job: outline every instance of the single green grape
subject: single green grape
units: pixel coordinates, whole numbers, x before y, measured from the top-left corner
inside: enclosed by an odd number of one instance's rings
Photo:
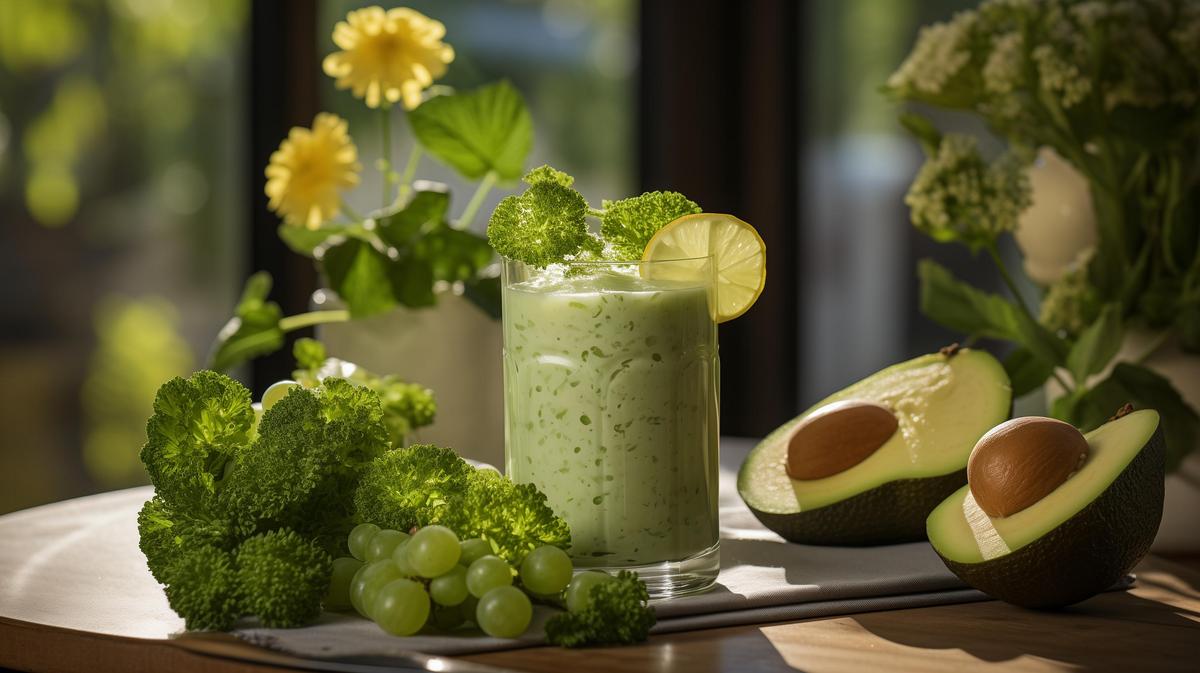
[[[413,535],[408,547],[409,564],[424,578],[435,578],[451,570],[457,564],[461,551],[458,538],[451,529],[439,525],[429,525],[420,529]]]
[[[429,586],[429,591],[432,599],[437,603],[444,606],[456,606],[460,604],[468,597],[469,593],[466,582],[467,569],[456,564],[450,571],[432,580]]]
[[[504,638],[513,638],[520,635],[527,629],[532,617],[532,605],[528,596],[518,588],[510,586],[501,586],[488,591],[479,601],[476,611],[476,622],[483,631],[490,636]]]
[[[568,555],[560,548],[548,545],[539,547],[527,554],[520,567],[521,581],[530,592],[541,595],[552,595],[563,591],[572,580],[573,565]]]
[[[348,537],[348,548],[352,556],[361,561],[367,561],[367,548],[372,538],[380,531],[380,527],[372,523],[364,523],[356,526],[350,533]]]
[[[323,601],[324,608],[333,611],[340,611],[352,607],[350,600],[350,587],[353,579],[364,564],[357,559],[350,557],[343,557],[333,560],[329,587]]]
[[[565,602],[569,612],[576,613],[583,611],[589,608],[592,602],[591,589],[595,586],[615,579],[610,575],[601,571],[589,571],[576,574],[568,586],[565,596]]]
[[[489,543],[485,540],[481,538],[474,538],[465,540],[460,543],[461,552],[459,562],[462,566],[470,566],[475,560],[494,553]]]
[[[393,635],[406,636],[414,634],[424,626],[430,615],[430,599],[423,586],[418,582],[404,578],[391,581],[378,590],[371,605],[371,612],[376,623],[385,631]]]
[[[470,594],[477,598],[481,598],[492,589],[513,584],[512,569],[506,561],[494,555],[487,555],[473,562],[467,570],[466,583]]]
[[[450,631],[463,625],[467,620],[465,616],[461,605],[450,606],[434,605],[430,620],[434,626],[444,631]]]
[[[415,577],[419,575],[411,565],[408,553],[408,548],[411,542],[411,537],[403,541],[393,550],[392,559],[395,564],[399,567],[403,575],[409,577]]]
[[[389,529],[382,530],[372,538],[367,548],[367,560],[372,561],[382,560],[391,558],[396,547],[402,542],[408,540],[409,536],[405,533],[398,531]]]
[[[294,388],[300,387],[300,384],[295,381],[289,380],[285,380],[274,383],[264,391],[262,398],[262,407],[264,412],[272,408],[278,401],[282,399]]]
[[[357,573],[351,584],[350,593],[350,603],[361,615],[370,619],[370,608],[377,592],[383,585],[402,577],[399,568],[389,560],[383,560],[365,564]]]

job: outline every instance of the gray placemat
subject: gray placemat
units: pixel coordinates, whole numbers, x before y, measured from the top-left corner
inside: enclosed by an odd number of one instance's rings
[[[654,602],[659,621],[652,631],[658,633],[884,610],[987,600],[981,593],[968,589],[944,567],[927,542],[868,548],[819,547],[790,544],[760,525],[736,494],[735,472],[751,443],[727,438],[722,444],[721,503],[721,569],[716,588],[706,594]],[[315,625],[299,629],[240,628],[234,633],[247,641],[300,656],[334,658],[362,656],[398,656],[414,651],[436,654],[464,654],[532,646],[545,642],[541,626],[554,611],[538,606],[531,629],[520,639],[499,639],[476,635],[419,635],[402,639],[387,635],[371,622],[350,616],[326,615]]]

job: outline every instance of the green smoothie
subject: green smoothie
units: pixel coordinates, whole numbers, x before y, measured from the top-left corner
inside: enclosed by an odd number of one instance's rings
[[[531,270],[523,277],[507,277],[503,294],[507,474],[517,482],[536,484],[572,528],[572,555],[579,566],[617,567],[679,561],[713,548],[717,541],[718,408],[716,328],[708,308],[707,286],[695,281],[644,280],[637,273],[637,265],[593,265],[555,271]]]

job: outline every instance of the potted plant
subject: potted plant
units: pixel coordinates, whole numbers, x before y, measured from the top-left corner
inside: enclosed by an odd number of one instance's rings
[[[331,355],[426,384],[438,391],[441,412],[474,422],[435,427],[421,438],[454,446],[469,457],[497,461],[502,454],[499,287],[493,252],[485,237],[469,229],[487,195],[497,184],[520,179],[533,141],[532,119],[519,92],[506,80],[461,93],[435,84],[455,58],[442,24],[409,8],[368,7],[350,12],[332,31],[338,50],[323,60],[324,72],[379,114],[383,157],[376,167],[384,186],[380,209],[360,214],[347,205],[344,194],[359,184],[363,170],[346,120],[329,113],[318,114],[310,128],[293,128],[266,167],[268,206],[283,218],[278,233],[291,250],[314,260],[327,287],[315,293],[312,312],[287,317],[268,298],[272,280],[262,272],[249,279],[234,317],[221,332],[212,351],[211,368],[222,370],[282,347],[286,332],[317,325]],[[416,179],[421,162],[428,155],[477,185],[473,193],[459,209],[445,185]],[[402,167],[393,164],[392,131],[400,110],[415,140]]]
[[[972,136],[941,133],[925,118],[909,113],[900,120],[918,138],[927,156],[906,197],[914,226],[937,240],[962,244],[991,258],[1012,296],[989,294],[955,280],[946,269],[927,259],[919,264],[922,311],[935,321],[975,338],[995,338],[1015,345],[1005,363],[1018,396],[1053,382],[1049,414],[1086,429],[1097,426],[1124,402],[1154,408],[1162,414],[1168,449],[1168,496],[1159,547],[1200,549],[1200,460],[1196,453],[1200,391],[1194,383],[1181,393],[1172,383],[1198,380],[1200,341],[1200,4],[1178,0],[1148,3],[995,0],[923,29],[912,51],[884,87],[894,99],[961,111],[981,117],[1007,147],[1000,156],[985,160]],[[1015,232],[1028,271],[1040,290],[1040,307],[1026,301],[998,249],[999,238]]]

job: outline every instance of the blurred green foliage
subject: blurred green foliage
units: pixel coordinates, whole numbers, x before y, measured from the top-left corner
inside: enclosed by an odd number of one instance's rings
[[[94,315],[97,342],[81,392],[86,424],[82,450],[84,465],[96,482],[109,488],[149,483],[138,454],[145,441],[145,420],[151,415],[155,393],[163,382],[177,376],[185,376],[192,371],[194,360],[190,347],[178,334],[178,314],[171,303],[159,297],[132,299],[111,295],[97,306]]]

